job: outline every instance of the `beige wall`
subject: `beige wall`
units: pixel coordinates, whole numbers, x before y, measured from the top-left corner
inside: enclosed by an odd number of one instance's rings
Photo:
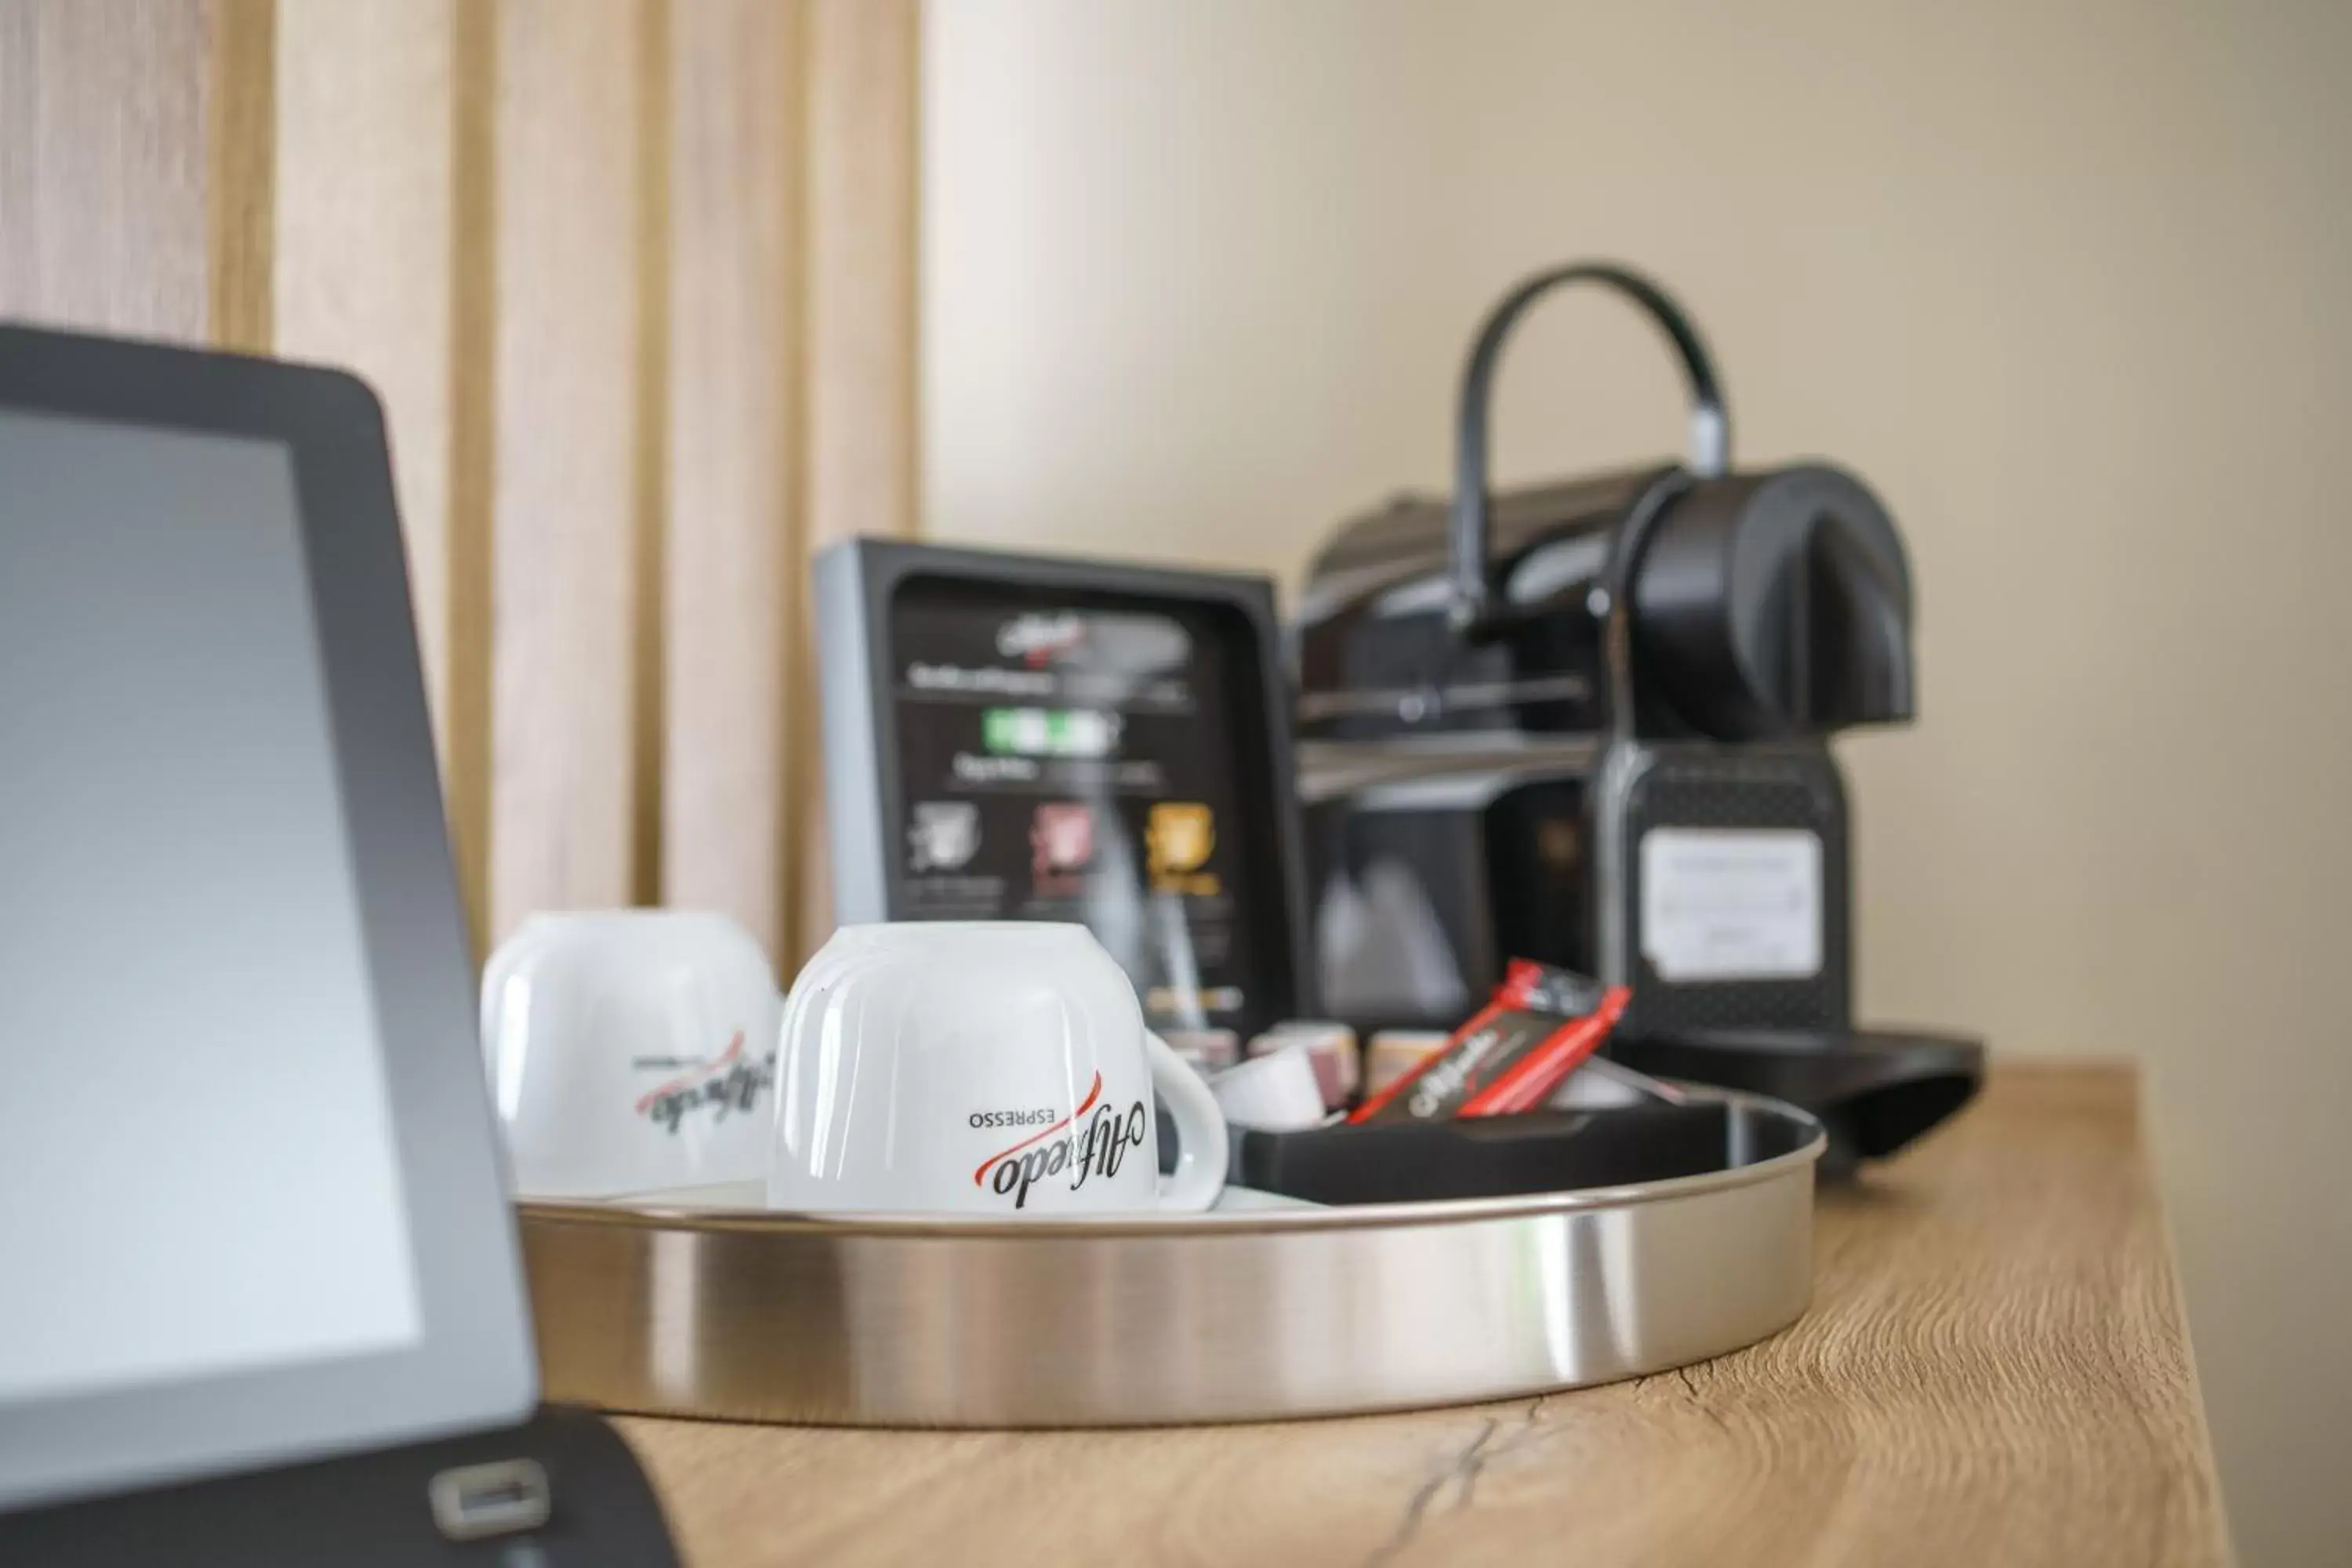
[[[1907,529],[1922,588],[1923,722],[1845,745],[1860,810],[1863,1003],[1868,1016],[1980,1028],[2006,1053],[2135,1053],[2149,1066],[2155,1124],[2236,1532],[2250,1563],[2340,1561],[2352,1499],[2337,1477],[2352,1427],[2352,1214],[2341,1196],[2352,1040],[2329,987],[2347,984],[2347,661],[2339,648],[2352,552],[2344,461],[2352,389],[2352,7],[2171,4],[1627,4],[936,0],[926,26],[925,521],[936,537],[1297,570],[1330,521],[1397,486],[1441,483],[1457,360],[1475,317],[1515,275],[1554,258],[1612,253],[1654,269],[1694,303],[1727,368],[1745,458],[1829,453],[1870,477]],[[1607,301],[1569,299],[1542,312],[1513,352],[1499,442],[1507,480],[1669,449],[1679,437],[1673,376],[1637,325]]]

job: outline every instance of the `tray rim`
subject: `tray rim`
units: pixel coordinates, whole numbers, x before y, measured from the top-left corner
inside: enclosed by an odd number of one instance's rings
[[[575,1225],[660,1232],[752,1234],[827,1239],[988,1241],[1159,1240],[1482,1223],[1638,1206],[1763,1184],[1820,1161],[1829,1145],[1826,1131],[1818,1116],[1784,1101],[1744,1091],[1712,1089],[1702,1096],[1777,1118],[1808,1135],[1797,1148],[1762,1161],[1654,1181],[1485,1198],[1165,1215],[1102,1215],[1023,1221],[955,1219],[934,1215],[828,1215],[793,1211],[515,1198],[519,1223],[533,1226]]]

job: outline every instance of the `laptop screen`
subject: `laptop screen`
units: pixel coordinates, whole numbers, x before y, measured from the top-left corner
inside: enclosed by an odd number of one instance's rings
[[[400,1350],[422,1339],[418,1288],[288,447],[275,441],[0,411],[0,1405]]]

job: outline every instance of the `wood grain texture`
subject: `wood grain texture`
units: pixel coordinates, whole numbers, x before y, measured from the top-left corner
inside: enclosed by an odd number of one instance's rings
[[[824,1431],[628,1419],[621,1424],[651,1470],[690,1560],[703,1568],[806,1562],[1444,1563],[2209,1564],[2228,1560],[2211,1459],[2166,1237],[2141,1140],[2137,1076],[2124,1067],[2006,1066],[1960,1123],[1901,1161],[1821,1198],[1815,1305],[1800,1324],[1764,1344],[1677,1373],[1510,1405],[1324,1422],[1132,1432],[1011,1434]]]
[[[802,585],[798,526],[799,172],[803,153],[800,7],[775,0],[688,0],[669,10],[668,373],[661,901],[724,911],[742,922],[772,955],[785,955],[790,734],[796,708],[788,641]]]
[[[897,536],[914,531],[918,486],[917,364],[917,243],[919,8],[915,0],[812,0],[809,19],[807,387],[808,474],[806,528],[809,551],[857,534]],[[797,947],[803,955],[820,945],[833,925],[814,714],[803,710],[796,731],[796,752],[813,762],[800,772]],[[814,691],[813,651],[803,634],[797,650],[797,690]]]
[[[215,9],[186,0],[0,0],[0,313],[44,323],[189,342],[206,340],[211,309],[210,110]]]
[[[639,7],[635,0],[505,0],[496,8],[492,618],[492,747],[489,839],[490,941],[499,940],[530,910],[619,906],[632,901],[639,555]]]
[[[436,739],[447,757],[451,588],[450,500],[453,418],[453,141],[457,0],[278,0],[274,349],[284,356],[346,366],[371,382],[385,406],[395,482]]]

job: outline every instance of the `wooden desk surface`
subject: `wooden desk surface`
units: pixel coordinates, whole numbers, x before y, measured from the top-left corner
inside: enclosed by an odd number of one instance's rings
[[[1026,1434],[848,1431],[625,1419],[694,1568],[798,1563],[1605,1563],[2200,1564],[2227,1561],[2221,1511],[2179,1297],[2141,1138],[2137,1076],[2123,1066],[2002,1066],[1961,1121],[1898,1161],[1821,1198],[1814,1306],[1796,1326],[1763,1344],[1684,1371],[1538,1399],[1415,1414],[1233,1427]]]

